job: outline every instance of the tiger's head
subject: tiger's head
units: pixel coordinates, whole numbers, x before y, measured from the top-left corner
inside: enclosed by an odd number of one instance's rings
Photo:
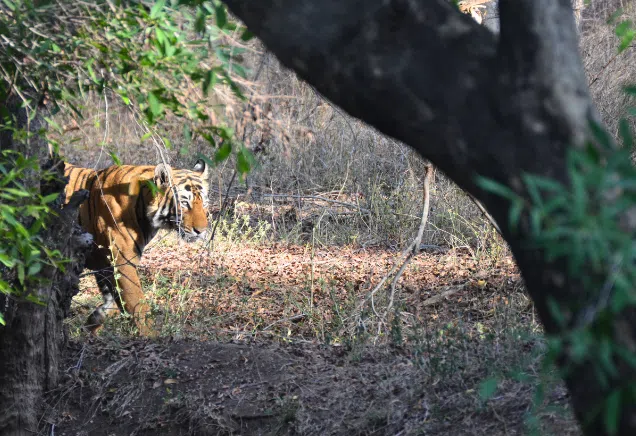
[[[168,165],[160,164],[155,167],[154,183],[159,189],[161,193],[156,194],[148,206],[148,215],[154,228],[158,229],[162,228],[177,230],[180,237],[188,241],[195,240],[204,236],[208,225],[207,215],[208,199],[208,165],[202,160],[198,160],[192,170],[178,169],[173,169]]]

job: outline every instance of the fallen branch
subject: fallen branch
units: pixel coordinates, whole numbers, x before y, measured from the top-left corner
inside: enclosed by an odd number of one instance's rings
[[[439,303],[443,300],[452,295],[462,290],[466,287],[466,283],[461,285],[457,286],[447,290],[439,294],[429,298],[423,302],[422,301],[422,306],[430,306]]]
[[[330,199],[319,196],[313,195],[285,194],[262,194],[263,197],[278,198],[286,198],[307,199],[311,199],[316,200],[323,201],[343,206],[357,209],[362,212],[370,215],[371,211],[356,204],[335,200]]]
[[[428,164],[425,169],[425,174],[423,182],[423,209],[420,224],[416,238],[413,241],[402,253],[399,258],[407,257],[400,263],[396,262],[392,268],[372,290],[358,307],[356,311],[357,313],[367,301],[370,301],[372,309],[377,318],[382,321],[378,324],[378,334],[383,323],[382,320],[386,318],[393,306],[396,292],[396,286],[397,282],[414,256],[418,254],[422,245],[421,242],[428,217],[430,206],[430,181],[433,175],[433,169],[432,165]],[[388,279],[397,269],[398,271],[391,284],[391,291],[389,303],[385,312],[384,316],[380,316],[375,307],[374,297],[377,291],[381,289]]]
[[[279,323],[288,322],[297,322],[307,317],[307,315],[303,313],[296,315],[288,318],[280,319],[276,321],[265,327],[262,331],[266,331],[268,330],[275,325]]]
[[[429,163],[425,168],[425,174],[423,182],[423,208],[421,220],[417,235],[405,253],[409,253],[395,276],[391,284],[391,292],[389,302],[386,313],[389,313],[393,306],[397,282],[414,256],[419,253],[425,227],[427,222],[430,206],[430,181],[433,175],[433,168]]]
[[[499,234],[503,236],[500,229],[498,225],[494,219],[488,212],[482,204],[472,195],[468,193],[467,193],[469,197],[473,202],[480,210],[484,216],[491,224],[497,231]]]

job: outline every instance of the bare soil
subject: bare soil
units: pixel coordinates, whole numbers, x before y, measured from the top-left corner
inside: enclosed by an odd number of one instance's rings
[[[355,356],[344,347],[322,346],[310,344],[223,343],[189,341],[157,342],[127,341],[123,343],[97,342],[71,345],[66,362],[66,382],[57,392],[51,393],[46,420],[55,424],[55,435],[182,435],[241,434],[248,435],[301,434],[305,435],[344,434],[518,435],[527,433],[526,415],[532,390],[520,383],[503,382],[500,394],[487,401],[481,399],[477,390],[477,379],[440,380],[413,363],[413,351],[407,348],[364,349]],[[571,418],[553,412],[542,415],[542,434],[579,434]],[[551,406],[565,406],[567,398],[563,388],[558,386],[550,392]]]

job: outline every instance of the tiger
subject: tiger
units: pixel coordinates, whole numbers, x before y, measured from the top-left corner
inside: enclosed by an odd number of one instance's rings
[[[114,165],[101,170],[82,168],[66,163],[65,174],[68,179],[65,194],[67,204],[74,192],[84,189],[89,191],[89,198],[79,208],[78,221],[81,227],[94,237],[93,249],[87,254],[86,267],[94,272],[104,302],[92,312],[84,324],[93,335],[101,328],[108,316],[124,311],[130,314],[141,336],[156,336],[150,315],[150,306],[145,302],[137,269],[144,249],[160,229],[176,230],[181,238],[187,241],[202,239],[208,226],[207,210],[208,204],[208,166],[204,160],[198,159],[192,170],[173,169],[167,164],[152,166]]]

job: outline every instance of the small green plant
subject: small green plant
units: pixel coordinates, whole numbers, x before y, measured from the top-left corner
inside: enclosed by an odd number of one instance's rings
[[[47,265],[63,270],[66,259],[59,250],[50,249],[39,235],[41,229],[45,228],[54,216],[51,206],[58,198],[58,194],[40,195],[36,189],[26,187],[21,181],[39,170],[36,158],[24,158],[20,153],[9,150],[2,150],[0,157],[0,270],[4,269],[0,283],[0,292],[15,298],[42,304],[38,296],[29,291],[35,284],[46,280],[37,274]],[[39,176],[44,183],[56,176],[51,172],[44,172]],[[0,324],[4,325],[4,319],[0,311]]]
[[[251,217],[246,214],[238,216],[232,220],[225,218],[219,218],[217,226],[217,237],[222,241],[231,244],[252,245],[262,243],[268,236],[272,225],[267,222],[259,220],[254,227],[251,222]]]

